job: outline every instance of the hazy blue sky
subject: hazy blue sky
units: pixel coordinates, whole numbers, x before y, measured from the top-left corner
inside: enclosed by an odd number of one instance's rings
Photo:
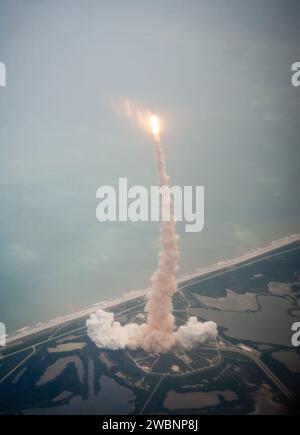
[[[230,257],[274,239],[300,230],[299,179],[300,160],[299,139],[300,89],[291,86],[291,63],[300,60],[300,1],[153,0],[149,1],[0,0],[0,60],[7,66],[7,88],[0,88],[0,319],[8,324],[9,330],[82,308],[110,296],[148,286],[150,275],[156,264],[159,227],[155,224],[105,224],[95,221],[96,189],[100,184],[116,184],[120,176],[128,177],[130,184],[152,184],[156,182],[151,141],[145,134],[117,116],[112,109],[112,101],[126,96],[161,113],[166,125],[163,137],[169,171],[174,184],[205,185],[205,230],[197,234],[185,234],[179,225],[182,272]]]

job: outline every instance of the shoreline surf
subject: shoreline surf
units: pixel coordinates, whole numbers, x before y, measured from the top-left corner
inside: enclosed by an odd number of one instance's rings
[[[86,309],[52,319],[43,323],[39,323],[32,327],[24,327],[19,329],[16,334],[11,337],[7,336],[6,345],[9,345],[16,341],[46,330],[63,324],[72,321],[88,316],[100,308],[104,310],[134,299],[145,296],[149,292],[150,288],[128,292],[123,295],[111,300],[105,300],[94,304],[90,307]],[[260,248],[254,249],[246,252],[240,256],[235,258],[217,262],[207,267],[197,269],[180,277],[177,281],[178,287],[182,287],[184,284],[187,285],[191,282],[211,273],[243,263],[298,241],[300,241],[300,234],[294,234],[278,239]]]

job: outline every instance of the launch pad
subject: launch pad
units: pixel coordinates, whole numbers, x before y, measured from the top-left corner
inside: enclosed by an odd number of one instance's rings
[[[134,350],[126,349],[125,354],[129,362],[135,366],[140,371],[148,375],[165,375],[178,377],[186,376],[212,369],[217,367],[221,364],[222,360],[220,349],[220,338],[218,336],[210,341],[196,346],[189,350],[179,345],[174,346],[170,351],[163,353],[147,352],[141,348]],[[177,328],[186,323],[190,315],[190,309],[193,303],[190,295],[180,289],[173,295],[173,312]],[[139,309],[131,314],[127,314],[126,321],[124,318],[122,322],[132,322],[140,325],[146,321],[147,313],[143,310]]]
[[[158,354],[145,352],[141,349],[135,350],[126,350],[126,356],[138,369],[148,375],[156,375],[185,376],[212,369],[220,365],[222,360],[219,348],[218,338],[211,342],[190,350],[187,350],[179,346],[174,347],[170,352]]]

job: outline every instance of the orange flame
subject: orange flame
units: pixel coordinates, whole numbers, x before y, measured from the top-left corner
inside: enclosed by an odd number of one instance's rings
[[[151,115],[150,120],[151,129],[152,133],[155,137],[158,137],[160,133],[160,124],[159,119],[157,115]]]

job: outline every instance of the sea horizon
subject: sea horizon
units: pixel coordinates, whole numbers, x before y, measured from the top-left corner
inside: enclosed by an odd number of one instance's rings
[[[91,306],[83,308],[82,310],[71,313],[66,313],[51,319],[47,319],[43,322],[21,327],[7,335],[7,344],[11,344],[13,342],[61,324],[87,316],[99,309],[107,309],[126,301],[142,296],[146,295],[150,288],[149,286],[148,288],[137,290],[130,290],[111,299],[106,299],[96,302]],[[294,233],[274,240],[260,247],[249,250],[236,257],[225,260],[222,260],[205,267],[200,267],[177,278],[178,285],[185,282],[185,281],[197,279],[199,277],[230,266],[239,264],[269,252],[271,252],[281,247],[291,244],[300,240],[300,233]]]

